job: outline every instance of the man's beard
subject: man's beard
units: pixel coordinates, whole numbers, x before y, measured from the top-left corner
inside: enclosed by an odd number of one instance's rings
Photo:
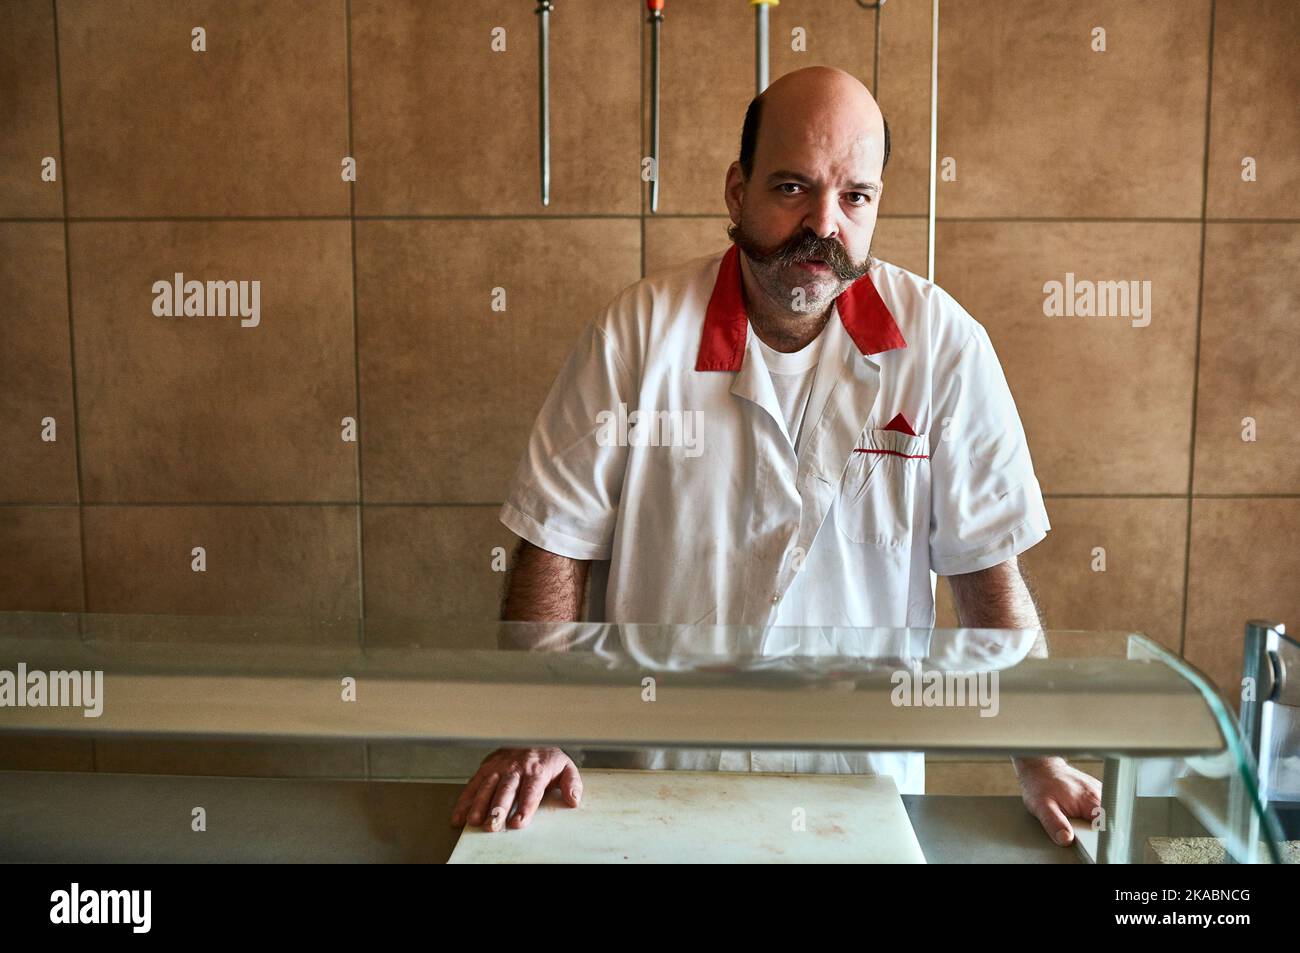
[[[745,229],[743,224],[728,226],[728,236],[746,255],[753,265],[773,273],[798,263],[819,260],[829,267],[832,275],[845,285],[853,283],[867,273],[873,260],[869,248],[866,259],[859,263],[853,261],[842,244],[834,239],[823,239],[807,229],[774,248],[763,246]]]

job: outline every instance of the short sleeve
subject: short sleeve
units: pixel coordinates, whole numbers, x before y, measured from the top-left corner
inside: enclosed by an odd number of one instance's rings
[[[985,328],[970,318],[971,334],[952,360],[936,361],[931,432],[931,521],[929,541],[931,569],[946,576],[974,572],[991,567],[1032,547],[1046,536],[1050,525],[1020,419],[1005,377]]]
[[[634,380],[598,322],[590,322],[576,340],[540,411],[500,513],[500,520],[516,534],[543,549],[574,559],[592,560],[609,559],[628,448],[607,437],[617,429],[608,426],[608,417],[619,414],[620,404],[635,407]]]

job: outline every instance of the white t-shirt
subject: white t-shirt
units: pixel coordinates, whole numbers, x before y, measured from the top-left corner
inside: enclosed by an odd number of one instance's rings
[[[816,417],[816,411],[809,409],[810,398],[826,335],[825,325],[815,338],[801,349],[794,352],[783,352],[775,350],[762,341],[751,327],[750,333],[754,335],[770,376],[785,421],[787,434],[794,449],[799,450],[804,420]]]

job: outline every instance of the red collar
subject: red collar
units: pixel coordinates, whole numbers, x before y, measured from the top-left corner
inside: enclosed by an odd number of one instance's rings
[[[738,245],[733,244],[723,256],[704,320],[702,337],[695,370],[700,371],[718,370],[737,371],[741,368],[749,319],[744,306]],[[835,303],[845,329],[864,356],[907,346],[895,320],[867,274],[841,292]]]

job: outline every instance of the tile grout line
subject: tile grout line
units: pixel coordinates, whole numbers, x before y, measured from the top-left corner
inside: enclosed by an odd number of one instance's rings
[[[352,370],[354,374],[356,405],[356,639],[363,655],[365,651],[365,485],[360,443],[366,438],[361,425],[361,322],[357,306],[356,275],[356,176],[356,148],[352,138],[352,0],[343,0],[343,22],[346,71],[345,76],[347,101],[347,154],[354,162],[352,181],[347,183],[347,200],[348,224],[352,239]],[[370,779],[370,741],[361,741],[361,776]]]
[[[358,647],[365,652],[365,583],[364,560],[364,495],[362,449],[364,437],[362,425],[357,267],[356,186],[357,171],[354,164],[354,178],[348,183],[349,206],[354,364],[355,427],[356,437],[354,475],[355,473],[357,496],[354,506],[356,522],[356,558],[358,594]],[[353,118],[352,61],[352,0],[344,0],[345,52],[345,90],[347,113],[347,155],[355,161]],[[363,768],[365,777],[369,777],[369,744],[363,743]]]
[[[356,447],[356,477],[357,499],[355,506],[358,585],[358,644],[363,654],[365,649],[365,584],[364,561],[364,496],[362,446],[364,435],[362,431],[358,297],[357,281],[356,170],[354,165],[354,179],[349,184],[349,215],[351,246],[352,295],[354,350],[354,367]],[[351,0],[344,0],[345,40],[345,79],[346,87],[348,155],[356,162],[353,134]],[[371,754],[369,741],[362,741],[362,776],[368,780],[371,776]]]
[[[59,137],[59,164],[58,173],[63,209],[62,225],[64,244],[66,302],[69,340],[69,363],[73,417],[74,454],[76,477],[82,607],[78,617],[78,634],[81,641],[85,641],[85,615],[89,609],[88,600],[85,517],[75,349],[70,252],[70,236],[65,135],[61,81],[61,64],[58,25],[58,11],[57,0],[51,0],[52,25]],[[99,771],[97,742],[92,736],[90,740],[91,767],[94,772]]]
[[[154,223],[209,222],[378,221],[461,221],[484,222],[530,220],[543,221],[638,220],[642,213],[557,213],[528,213],[475,214],[435,213],[332,215],[222,215],[66,216],[67,221],[74,223]],[[1198,224],[1269,224],[1292,225],[1300,224],[1300,218],[1288,217],[1142,216],[1090,216],[936,215],[936,221],[951,224],[981,223],[1026,224]],[[656,219],[725,219],[729,214],[725,209],[715,212],[663,212],[654,214]],[[0,216],[0,224],[62,223],[66,217],[47,216]],[[926,213],[879,213],[879,221],[927,220]]]
[[[69,342],[70,373],[73,419],[73,429],[79,527],[79,543],[81,566],[82,613],[88,612],[86,566],[84,496],[79,425],[79,408],[76,367],[70,253],[70,233],[68,209],[66,152],[61,83],[61,67],[57,0],[51,0],[57,109],[59,129],[59,164],[58,171],[63,207],[62,217],[65,266],[65,286]],[[84,639],[84,630],[79,635]]]
[[[73,222],[114,223],[151,222],[171,223],[178,222],[230,222],[257,221],[280,222],[307,221],[394,221],[471,221],[558,220],[562,221],[600,219],[636,221],[640,212],[616,213],[586,212],[556,213],[400,213],[389,214],[249,215],[204,215],[72,216],[68,219]],[[62,217],[22,216],[0,217],[0,223],[62,222]],[[714,218],[727,217],[725,210],[721,212],[673,213],[667,217],[690,218]],[[909,218],[923,217],[899,213],[891,216],[881,215],[880,217]]]
[[[1190,576],[1190,556],[1193,527],[1193,517],[1196,434],[1203,312],[1205,287],[1205,256],[1208,204],[1208,182],[1211,140],[1214,38],[1216,18],[1216,1],[1210,0],[1210,14],[1208,34],[1206,99],[1201,207],[1201,215],[1195,345],[1194,350],[1190,440],[1188,470],[1182,613],[1180,627],[1179,657],[1186,658]]]

